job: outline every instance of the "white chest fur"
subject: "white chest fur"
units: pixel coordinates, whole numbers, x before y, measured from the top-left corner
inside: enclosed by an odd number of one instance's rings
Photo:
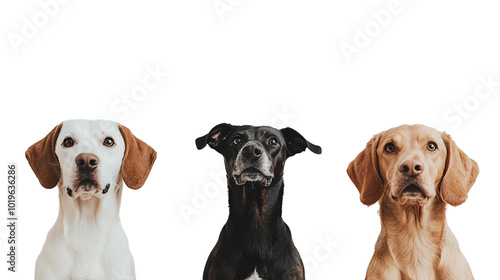
[[[85,201],[71,200],[63,195],[61,199],[61,210],[54,226],[49,233],[44,246],[37,260],[34,279],[104,279],[108,280],[115,279],[135,279],[134,262],[128,246],[128,242],[118,217],[117,197],[106,197],[99,199],[94,197]],[[79,206],[71,205],[75,203]]]
[[[244,280],[265,280],[261,278],[260,278],[256,270],[256,268],[254,272],[250,277],[249,277],[246,279]]]

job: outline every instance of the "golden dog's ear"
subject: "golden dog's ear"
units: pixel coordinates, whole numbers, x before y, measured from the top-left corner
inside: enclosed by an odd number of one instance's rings
[[[157,155],[155,150],[144,142],[134,136],[126,126],[119,125],[119,129],[125,141],[125,150],[122,162],[121,171],[124,182],[130,189],[138,189],[143,186],[151,170]]]
[[[56,186],[60,178],[60,165],[57,157],[55,153],[55,147],[58,136],[62,126],[62,123],[53,128],[51,132],[42,139],[31,146],[28,149],[25,153],[25,155],[32,169],[43,187],[50,189]]]
[[[360,199],[362,203],[369,206],[373,204],[379,200],[383,193],[383,182],[380,175],[378,164],[377,148],[380,138],[380,134],[373,137],[367,144],[365,149],[349,164],[347,171],[350,178],[357,188],[360,193]]]
[[[470,189],[474,183],[479,173],[479,168],[477,163],[471,159],[461,150],[457,146],[448,134],[442,132],[442,137],[447,149],[447,155],[444,173],[440,186],[440,193],[442,200],[453,206],[457,206],[466,201]]]

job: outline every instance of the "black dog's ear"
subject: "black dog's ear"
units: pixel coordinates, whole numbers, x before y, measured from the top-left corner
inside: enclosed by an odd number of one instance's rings
[[[196,145],[199,150],[203,148],[208,144],[212,148],[221,153],[221,144],[226,138],[233,130],[234,126],[226,123],[222,123],[212,128],[209,133],[196,139]]]
[[[320,146],[315,145],[309,142],[299,133],[291,128],[288,127],[280,130],[284,138],[286,143],[287,153],[287,158],[301,152],[305,151],[306,148],[309,148],[313,153],[317,154],[321,154],[322,150]]]

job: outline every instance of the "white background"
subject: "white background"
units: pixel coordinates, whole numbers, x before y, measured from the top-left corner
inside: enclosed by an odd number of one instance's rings
[[[499,4],[495,1],[342,1],[256,1],[252,0],[160,1],[69,1],[43,8],[46,1],[3,1],[0,5],[0,89],[2,94],[0,154],[5,187],[7,162],[18,162],[18,206],[18,273],[6,272],[7,228],[0,225],[0,279],[29,279],[33,277],[35,260],[58,213],[57,189],[42,189],[24,157],[24,151],[63,120],[78,118],[115,120],[130,128],[135,135],[156,149],[158,157],[144,188],[136,191],[127,188],[123,191],[121,218],[135,260],[138,279],[201,279],[205,262],[228,215],[226,187],[223,183],[223,158],[211,149],[197,150],[193,141],[219,123],[290,126],[323,149],[323,155],[316,155],[308,151],[290,158],[285,169],[286,183],[283,216],[292,231],[294,241],[306,263],[308,279],[363,279],[380,229],[377,204],[367,208],[360,203],[358,193],[345,172],[348,164],[364,147],[373,134],[397,125],[421,123],[449,132],[462,150],[479,163],[481,172],[465,204],[447,210],[448,222],[477,279],[498,279],[500,232],[498,201],[500,87],[496,81],[488,90],[480,80],[500,81]],[[154,89],[139,92],[142,83],[150,74],[149,68],[162,72]],[[6,223],[6,190],[0,193],[0,218]],[[197,212],[187,218],[179,209],[191,207]],[[341,48],[348,45],[356,52],[347,56]]]

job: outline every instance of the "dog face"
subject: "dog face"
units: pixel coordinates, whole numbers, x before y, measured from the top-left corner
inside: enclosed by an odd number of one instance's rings
[[[244,126],[237,127],[230,137],[226,147],[224,157],[227,174],[231,174],[234,180],[237,185],[243,185],[247,182],[258,182],[264,186],[269,186],[274,177],[280,178],[283,173],[283,169],[286,158],[286,153],[283,147],[284,139],[279,131],[270,127],[255,127]]]
[[[280,180],[283,175],[284,165],[287,158],[303,151],[308,148],[315,153],[321,153],[321,148],[309,142],[297,132],[291,128],[287,128],[279,130],[268,126],[234,126],[222,123],[216,126],[206,135],[198,138],[195,143],[200,150],[207,144],[224,156],[225,167],[229,178],[237,185],[243,185],[249,182],[254,182],[267,187]]]
[[[385,195],[400,205],[413,204],[423,205],[429,200],[438,197],[449,204],[455,206],[465,202],[469,190],[473,184],[479,172],[478,164],[468,157],[464,152],[459,149],[449,135],[428,127],[420,125],[403,125],[377,134],[369,141],[366,148],[350,164],[347,171],[349,176],[360,192],[361,201],[367,205],[373,204]]]
[[[433,129],[423,126],[415,126],[411,128],[408,126],[391,129],[380,136],[380,141],[377,149],[378,161],[381,176],[383,181],[388,183],[387,191],[389,196],[396,202],[402,205],[407,204],[413,204],[417,203],[422,204],[436,196],[438,187],[444,172],[447,150],[440,133]]]
[[[137,189],[143,185],[149,173],[156,158],[156,152],[150,146],[133,136],[129,129],[114,122],[101,120],[69,120],[55,127],[47,136],[30,147],[26,152],[26,156],[32,168],[44,188],[52,188],[59,183],[62,192],[74,199],[88,200],[93,196],[100,198],[109,192],[113,192],[122,178],[130,188]]]
[[[125,142],[116,123],[107,121],[88,121],[72,120],[64,123],[55,144],[55,152],[60,164],[61,176],[61,185],[70,197],[77,199],[79,196],[82,200],[86,200],[93,196],[100,197],[109,191],[113,191],[119,176],[121,167],[121,163],[125,150]]]

